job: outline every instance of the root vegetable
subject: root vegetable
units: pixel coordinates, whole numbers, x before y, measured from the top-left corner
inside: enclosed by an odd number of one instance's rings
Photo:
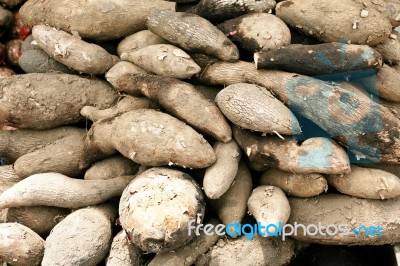
[[[278,99],[287,104],[293,112],[311,120],[341,143],[347,147],[360,158],[366,158],[372,161],[393,164],[400,162],[400,136],[400,121],[388,109],[381,106],[372,99],[351,93],[337,85],[308,77],[280,71],[268,70],[255,70],[254,64],[243,62],[230,63],[219,62],[207,67],[201,75],[201,80],[209,84],[220,85],[229,85],[237,83],[253,83],[270,89]]]
[[[104,109],[101,110],[93,106],[86,106],[82,108],[80,112],[82,116],[86,117],[94,122],[96,122],[102,119],[114,118],[123,114],[130,111],[140,109],[148,109],[154,109],[160,106],[158,104],[145,97],[124,96],[118,103],[110,108]]]
[[[28,227],[38,234],[43,237],[47,236],[57,223],[58,223],[66,216],[71,212],[66,209],[54,207],[42,206],[34,206],[32,207],[27,207],[9,208],[7,211],[7,223],[18,223]]]
[[[106,180],[83,180],[70,178],[61,174],[55,173],[43,173],[30,176],[19,182],[1,194],[0,195],[0,208],[20,207],[29,206],[51,206],[63,208],[70,208],[75,209],[97,204],[104,202],[114,197],[120,196],[127,184],[132,180],[134,176],[124,176]]]
[[[245,0],[239,3],[233,0],[200,0],[198,4],[186,10],[186,12],[195,14],[205,18],[212,22],[220,22],[238,17],[247,13],[259,12],[263,12],[267,13],[273,10],[276,4],[275,0]]]
[[[290,205],[288,200],[285,194],[279,187],[262,185],[254,189],[248,201],[248,211],[261,225],[266,227],[271,224],[277,225],[282,222],[283,226],[288,221],[290,214]],[[262,233],[268,236],[268,233],[277,233],[274,228],[270,229],[266,229]]]
[[[236,46],[219,30],[207,20],[195,15],[181,12],[176,12],[165,10],[157,10],[150,14],[147,21],[147,25],[149,30],[165,39],[171,43],[193,52],[203,53],[217,57],[225,61],[237,61],[239,58],[239,52]]]
[[[64,74],[37,73],[31,74],[14,75],[8,78],[0,79],[0,123],[18,128],[45,129],[53,128],[62,125],[74,123],[81,119],[80,112],[83,106],[91,105],[100,108],[109,108],[117,101],[118,95],[107,83],[99,80],[80,77],[79,76]]]
[[[382,43],[381,43],[374,47],[374,49],[382,55],[383,59],[387,64],[392,65],[398,65],[400,62],[400,33],[396,31],[392,31],[392,36],[396,37],[394,38],[388,38]]]
[[[326,138],[309,138],[300,145],[295,139],[286,137],[284,140],[275,136],[267,136],[263,137],[245,130],[234,127],[233,131],[235,139],[244,152],[249,158],[256,170],[261,171],[266,170],[271,166],[287,172],[300,173],[331,173],[335,174],[346,173],[350,172],[350,166],[349,159],[344,149],[334,142]]]
[[[111,246],[110,251],[105,264],[107,266],[139,266],[143,265],[142,256],[142,251],[137,247],[129,242],[128,238],[124,230],[122,230],[114,237]]]
[[[289,25],[300,30],[305,34],[314,36],[325,42],[331,42],[348,41],[354,44],[367,44],[373,46],[384,41],[389,35],[392,29],[390,21],[382,14],[378,11],[372,8],[365,8],[362,4],[352,0],[315,0],[295,1],[289,0],[280,2],[276,7],[276,15]],[[364,10],[368,12],[366,16],[360,13]]]
[[[343,226],[343,230],[334,235],[311,234],[304,235],[303,229],[299,228],[296,235],[291,236],[297,240],[304,242],[334,245],[378,245],[398,243],[400,240],[400,199],[390,199],[383,201],[378,200],[362,199],[351,196],[335,194],[326,194],[311,198],[289,198],[289,202],[291,207],[291,214],[288,223],[293,225],[294,222],[301,223],[305,225],[321,223],[323,227],[333,224],[338,226],[342,224],[348,226]],[[360,229],[361,225],[368,229],[371,225],[375,227],[375,236],[366,236],[362,228],[360,235],[354,234],[351,230],[356,229]],[[383,227],[382,236],[377,234],[378,226]],[[332,227],[329,232],[334,232]]]
[[[16,74],[12,69],[5,67],[0,67],[0,79],[2,78],[6,78]]]
[[[219,141],[228,142],[231,140],[231,128],[220,110],[215,103],[208,99],[192,85],[176,79],[145,74],[140,74],[136,75],[129,75],[125,78],[129,80],[130,86],[121,90],[132,95],[137,95],[139,92],[149,98],[156,101],[165,108],[167,112],[187,123],[200,131],[210,135]]]
[[[130,81],[126,77],[130,75],[139,74],[146,74],[147,72],[143,69],[142,68],[135,65],[130,62],[125,61],[121,61],[116,64],[107,72],[105,76],[107,80],[115,89],[119,90],[123,90],[129,88],[131,84],[129,83]],[[136,96],[139,95],[138,93]]]
[[[19,66],[27,73],[39,73],[60,72],[68,74],[74,73],[75,72],[63,64],[59,62],[54,59],[39,47],[35,42],[32,35],[28,35],[30,36],[26,38],[21,47],[21,55],[18,61]]]
[[[174,250],[188,243],[194,236],[194,234],[188,235],[188,224],[192,219],[198,223],[202,221],[197,217],[202,217],[205,210],[205,206],[202,191],[194,180],[188,175],[182,172],[165,168],[151,168],[141,174],[130,183],[123,192],[119,205],[120,223],[131,241],[137,246],[144,251],[153,252],[160,252]]]
[[[400,26],[400,4],[398,1],[394,0],[369,0],[365,1],[363,0],[359,0],[357,1],[369,7],[377,10],[384,15],[390,21],[393,27],[395,27]]]
[[[14,67],[17,67],[18,65],[18,61],[21,55],[21,48],[23,41],[19,39],[9,40],[5,45],[6,51],[6,60],[8,64]]]
[[[158,253],[150,262],[147,266],[156,266],[160,265],[167,266],[174,266],[178,265],[183,266],[188,266],[192,265],[196,261],[198,257],[207,252],[220,238],[217,234],[207,235],[202,230],[199,236],[196,236],[192,241],[176,250],[168,252]],[[218,225],[218,220],[214,219],[206,224],[212,224],[214,227]]]
[[[181,79],[187,79],[200,72],[201,68],[196,64],[186,52],[170,44],[157,44],[148,46],[134,52],[121,54],[121,59],[130,61],[149,72],[159,75]]]
[[[204,138],[190,127],[172,116],[154,110],[146,109],[141,109],[126,113],[118,117],[112,119],[102,120],[93,125],[87,135],[85,142],[85,156],[81,164],[82,167],[87,166],[100,159],[114,154],[118,151],[126,157],[137,163],[150,166],[175,165],[192,168],[204,168],[209,166],[215,162],[216,157],[212,148]]]
[[[288,264],[294,255],[294,251],[295,245],[293,240],[287,238],[285,242],[278,238],[268,238],[257,236],[248,241],[246,236],[241,237],[233,240],[227,239],[223,241],[221,239],[214,248],[210,252],[210,260],[207,265],[212,266],[237,265],[249,266],[260,265],[279,266]]]
[[[6,131],[0,131],[0,158],[7,158],[14,162],[17,159],[25,154],[29,153],[35,150],[50,144],[67,136],[71,137],[75,136],[79,136],[83,133],[82,129],[71,127],[57,127],[59,128],[44,130],[28,130]]]
[[[20,16],[25,25],[31,28],[36,25],[42,24],[61,29],[62,30],[71,32],[76,31],[81,37],[96,40],[105,40],[116,39],[127,36],[141,30],[144,30],[147,17],[152,10],[159,9],[175,10],[175,3],[160,0],[148,1],[139,0],[134,2],[127,0],[114,0],[111,2],[107,0],[92,0],[83,2],[66,0],[49,0],[44,2],[33,0],[29,0],[20,8]]]
[[[119,56],[120,56],[124,53],[129,53],[137,51],[143,48],[151,45],[160,44],[164,44],[168,43],[166,40],[148,30],[142,30],[144,31],[140,31],[128,36],[121,41],[118,46],[117,51]]]
[[[256,85],[244,83],[240,83],[231,85],[220,91],[215,99],[220,109],[229,120],[240,127],[264,133],[278,133],[287,135],[300,134],[301,130],[300,126],[296,118],[293,114],[283,103],[278,100],[265,88]]]
[[[336,189],[345,194],[361,198],[372,199],[387,199],[400,197],[400,179],[399,177],[388,172],[377,169],[364,168],[353,165],[351,167],[351,173],[344,175],[328,175],[327,179],[330,185],[334,186]]]
[[[217,159],[215,163],[206,169],[203,181],[203,187],[204,191],[208,198],[212,199],[216,199],[221,197],[229,188],[233,182],[238,171],[239,163],[241,156],[241,150],[237,143],[233,139],[231,142],[227,143],[216,142],[214,145],[214,149]]]
[[[254,57],[257,69],[278,69],[290,72],[313,76],[341,72],[346,72],[372,69],[379,71],[382,66],[382,59],[381,55],[367,45],[349,45],[337,43],[326,43],[322,44],[308,45],[295,44],[291,44],[281,48],[262,51],[254,55]]]
[[[78,37],[72,35],[64,31],[55,29],[49,26],[42,25],[38,25],[32,28],[32,36],[41,48],[53,58],[67,66],[78,71],[78,72],[85,73],[92,75],[98,75],[103,74],[109,70],[114,64],[118,62],[119,58],[110,54],[104,49],[97,45],[85,42]]]
[[[303,174],[298,174],[286,172],[276,169],[271,169],[264,172],[260,179],[260,184],[263,185],[275,186],[280,188],[289,195],[300,197],[311,197],[316,196],[322,193],[327,191],[328,187],[327,181],[322,175],[317,173]]]
[[[14,168],[17,175],[23,178],[36,174],[50,172],[54,172],[73,177],[79,175],[82,170],[79,166],[79,163],[83,155],[84,140],[84,132],[81,133],[83,134],[70,136],[56,141],[32,152],[25,154],[17,159],[14,164]]]
[[[44,250],[44,240],[37,234],[26,226],[16,223],[0,223],[0,259],[5,263],[11,265],[21,266],[25,266],[40,265],[43,256]]]
[[[66,218],[56,225],[50,234],[46,239],[44,256],[42,262],[42,266],[57,265],[73,266],[80,265],[94,266],[99,264],[105,257],[109,251],[112,239],[112,226],[117,214],[115,204],[107,203],[98,206],[90,207],[78,210],[70,214]]]
[[[252,13],[235,18],[231,20],[228,20],[218,25],[218,28],[227,35],[230,39],[232,41],[245,50],[253,53],[262,49],[276,49],[291,43],[291,34],[289,29],[283,21],[274,15],[263,13]]]
[[[106,180],[114,178],[117,176],[134,175],[138,170],[139,166],[130,160],[124,157],[120,156],[113,156],[113,157],[106,159],[96,163],[90,168],[86,172],[84,176],[84,180]]]
[[[229,189],[218,199],[214,200],[210,200],[211,207],[215,210],[222,222],[226,225],[237,222],[241,223],[247,212],[247,203],[252,191],[252,178],[249,170],[244,162],[240,162],[238,170],[233,183]]]

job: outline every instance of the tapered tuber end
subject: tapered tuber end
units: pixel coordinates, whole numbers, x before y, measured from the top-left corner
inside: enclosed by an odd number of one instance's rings
[[[120,56],[121,60],[129,60],[129,54],[127,53],[122,53]]]

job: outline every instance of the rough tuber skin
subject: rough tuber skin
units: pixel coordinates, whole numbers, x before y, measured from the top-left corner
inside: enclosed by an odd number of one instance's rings
[[[131,160],[122,156],[114,156],[96,163],[89,168],[85,173],[84,178],[86,180],[106,180],[114,178],[117,176],[134,175],[138,170],[140,166],[136,164]]]
[[[29,228],[23,225],[16,223],[0,223],[0,259],[5,263],[10,265],[27,266],[33,266],[40,265],[43,257],[45,241],[37,234]]]
[[[221,237],[216,234],[206,235],[203,230],[200,231],[200,235],[195,237],[192,241],[185,245],[173,251],[167,252],[158,253],[150,262],[147,266],[157,266],[161,265],[166,266],[188,266],[192,265],[196,261],[198,257],[207,252]],[[217,219],[214,219],[206,223],[215,226],[219,224]]]
[[[26,207],[8,208],[7,211],[7,219],[6,217],[8,223],[18,223],[26,226],[34,231],[41,236],[45,238],[50,232],[54,227],[57,224],[71,212],[67,209],[54,207],[44,206],[32,206],[30,207]]]
[[[89,43],[82,40],[78,37],[72,35],[64,31],[55,29],[49,26],[42,25],[38,25],[32,28],[32,36],[40,47],[53,58],[63,64],[82,73],[86,73],[92,75],[98,75],[106,73],[113,65],[119,61],[118,57],[110,54],[99,45]]]
[[[126,157],[139,164],[150,166],[176,165],[191,168],[204,168],[209,166],[217,160],[215,154],[209,143],[198,133],[190,127],[179,120],[167,114],[157,111],[149,109],[141,109],[132,111],[115,118],[102,120],[94,124],[86,135],[84,157],[81,163],[81,167],[85,167],[98,160],[114,154],[118,151]]]
[[[82,171],[79,166],[79,163],[83,156],[84,138],[84,131],[83,129],[80,135],[72,135],[55,141],[35,150],[20,157],[14,162],[14,168],[17,175],[23,178],[36,174],[50,172],[54,172],[73,177],[79,175]]]
[[[191,84],[169,77],[163,77],[146,74],[140,74],[134,75],[130,74],[126,74],[123,80],[129,81],[129,85],[120,90],[124,92],[133,95],[141,94],[159,103],[169,113],[187,123],[202,132],[209,134],[217,140],[226,143],[232,139],[232,134],[230,126],[220,110],[213,101],[208,99]]]
[[[347,224],[350,234],[344,235],[339,233],[333,236],[327,234],[323,235],[319,234],[311,236],[309,235],[304,236],[303,230],[299,229],[297,235],[291,237],[303,242],[333,245],[378,245],[399,243],[400,239],[400,199],[389,199],[384,201],[367,199],[361,199],[356,197],[339,194],[327,194],[311,198],[289,198],[291,209],[291,214],[288,223],[293,224],[295,222],[307,225],[321,223],[322,227],[331,224]],[[369,228],[371,226],[379,226],[383,228],[382,235],[370,236],[366,236],[363,229],[359,237],[350,232],[353,229],[358,229],[362,226]]]
[[[387,199],[400,197],[400,178],[393,174],[382,170],[369,168],[364,168],[353,165],[351,167],[351,173],[343,175],[328,175],[327,177],[328,183],[344,194],[345,194],[360,198],[373,199]]]
[[[48,145],[52,143],[65,137],[81,136],[84,131],[81,129],[73,127],[59,127],[54,129],[42,130],[27,130],[5,131],[0,131],[0,157],[9,159],[13,162],[17,159],[25,154],[32,152],[38,149]]]
[[[266,185],[275,186],[281,188],[286,194],[298,197],[311,197],[316,196],[322,193],[327,191],[328,187],[328,183],[324,176],[320,174],[316,173],[303,174],[299,174],[287,172],[272,168],[268,170],[263,173],[260,179],[260,185]]]
[[[234,138],[241,147],[243,151],[249,158],[253,168],[258,171],[262,171],[267,170],[270,166],[287,172],[300,173],[318,173],[335,174],[350,173],[350,168],[349,159],[344,149],[336,143],[326,138],[312,138],[308,139],[301,144],[298,144],[297,140],[287,137],[284,140],[276,136],[261,136],[246,130],[233,127]]]
[[[301,133],[301,129],[298,120],[290,110],[269,91],[265,88],[253,84],[245,83],[239,83],[230,85],[219,92],[215,100],[223,113],[231,122],[242,128],[243,128],[264,133],[273,133],[287,135],[296,135]]]
[[[213,147],[217,158],[216,162],[212,165],[206,169],[203,181],[203,188],[205,193],[208,198],[212,199],[216,199],[221,197],[230,187],[234,181],[238,171],[239,163],[241,156],[241,150],[237,143],[233,139],[231,142],[227,143],[216,142]]]
[[[137,247],[134,244],[130,243],[125,231],[122,230],[114,237],[111,245],[110,250],[105,263],[106,266],[139,266],[143,265],[142,251]]]
[[[213,200],[209,200],[210,206],[214,209],[218,216],[225,225],[236,222],[241,223],[247,212],[247,203],[252,191],[253,186],[252,181],[252,177],[250,172],[243,160],[239,164],[238,170],[234,180],[232,184],[229,188],[220,198]]]
[[[121,225],[129,237],[130,241],[144,251],[157,253],[167,251],[174,250],[181,247],[194,238],[195,234],[188,234],[188,225],[189,221],[193,220],[195,224],[200,223],[203,217],[205,209],[205,205],[202,191],[195,181],[188,175],[179,171],[166,168],[151,168],[138,176],[128,185],[121,196],[119,208],[120,221]]]
[[[55,173],[43,173],[30,176],[19,182],[1,194],[0,195],[0,209],[13,207],[36,206],[50,206],[75,209],[97,204],[104,202],[112,198],[120,196],[125,187],[135,176],[122,176],[107,180],[83,180],[70,178],[61,174]]]
[[[155,10],[149,16],[147,22],[147,26],[149,30],[165,39],[171,43],[181,47],[186,50],[199,53],[203,53],[217,57],[222,60],[233,62],[239,60],[239,52],[236,46],[219,30],[207,20],[199,16],[187,13],[170,11],[168,10]]]
[[[110,107],[116,103],[119,96],[117,92],[109,85],[105,82],[96,79],[86,78],[74,75],[50,73],[33,73],[29,74],[14,75],[8,78],[0,79],[0,123],[22,129],[47,129],[54,128],[61,125],[71,124],[77,122],[81,119],[80,110],[85,106],[89,105],[104,109]]]
[[[195,14],[207,19],[208,20],[215,23],[222,22],[226,20],[235,18],[245,14],[254,12],[259,13],[267,13],[275,8],[276,2],[273,0],[245,0],[238,2],[235,0],[200,0],[196,5],[186,10],[186,12]]]
[[[274,70],[256,70],[254,64],[240,61],[235,63],[217,62],[207,67],[200,76],[201,81],[215,85],[229,85],[237,83],[253,83],[271,90],[278,99],[287,104],[291,111],[311,120],[354,153],[360,158],[366,158],[372,161],[390,164],[396,164],[400,162],[400,120],[386,108],[381,106],[372,99],[352,93],[336,84],[333,85],[324,81],[297,74]]]
[[[103,204],[77,210],[72,213],[54,227],[50,234],[46,239],[45,248],[42,264],[44,266],[58,265],[73,266],[79,265],[96,266],[105,258],[110,248],[112,239],[112,227],[117,215],[117,208],[113,202],[108,202]]]
[[[135,33],[126,37],[118,44],[117,51],[118,55],[120,56],[124,53],[129,53],[137,51],[141,49],[150,45],[160,44],[164,44],[168,43],[166,40],[148,30],[144,30]]]

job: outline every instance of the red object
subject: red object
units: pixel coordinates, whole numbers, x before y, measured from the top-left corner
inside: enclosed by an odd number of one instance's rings
[[[31,29],[24,25],[20,19],[19,12],[17,11],[14,13],[15,21],[13,25],[10,30],[10,33],[11,39],[17,39],[24,40],[30,35],[31,31]]]

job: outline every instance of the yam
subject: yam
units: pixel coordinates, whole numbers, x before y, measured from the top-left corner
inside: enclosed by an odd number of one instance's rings
[[[101,41],[121,38],[142,30],[146,29],[146,20],[148,15],[155,9],[160,9],[175,10],[175,3],[159,0],[146,1],[142,0],[138,0],[133,2],[129,0],[115,0],[111,1],[105,0],[93,0],[81,2],[66,0],[48,0],[45,2],[34,0],[28,0],[21,8],[19,12],[22,20],[25,25],[31,28],[36,25],[42,24],[61,29],[62,30],[71,32],[75,31],[83,38],[91,39]]]
[[[396,65],[400,64],[400,33],[394,30],[393,30],[391,35],[389,36],[392,36],[388,38],[383,42],[375,46],[374,49],[381,54],[384,61],[386,63],[390,65]]]
[[[22,129],[45,129],[54,128],[61,125],[71,124],[77,122],[81,119],[80,110],[85,106],[89,105],[96,106],[100,108],[109,108],[117,101],[118,95],[107,83],[96,79],[85,78],[73,75],[48,73],[32,73],[28,74],[15,75],[8,78],[0,79],[0,123]]]
[[[255,188],[252,193],[248,201],[248,210],[251,215],[256,219],[259,224],[266,227],[271,224],[278,226],[279,223],[286,224],[289,218],[290,214],[290,207],[289,202],[284,192],[278,187],[261,185]],[[268,237],[268,233],[276,233],[274,228],[270,229],[266,229],[262,233],[267,235]]]
[[[98,160],[114,154],[118,151],[126,157],[137,163],[150,166],[177,165],[192,168],[204,168],[209,166],[215,162],[216,157],[212,148],[204,138],[193,129],[177,119],[169,115],[154,110],[146,109],[140,109],[123,114],[117,118],[101,120],[93,125],[87,134],[85,141],[85,148],[84,157],[81,163],[81,167],[87,166]]]
[[[85,42],[78,37],[72,35],[64,31],[55,29],[49,26],[42,25],[38,25],[32,28],[32,36],[40,47],[53,58],[63,64],[82,73],[86,73],[92,75],[98,75],[103,74],[109,70],[119,59],[119,58],[110,54],[104,49],[97,45]]]
[[[261,136],[248,131],[234,127],[233,130],[234,137],[236,141],[250,160],[257,171],[264,171],[271,167],[277,168],[283,171],[303,174],[314,173],[330,173],[335,174],[348,173],[350,169],[349,159],[345,151],[336,143],[330,139],[318,137],[308,139],[300,144],[294,139],[286,137],[284,140],[276,136]]]
[[[342,175],[328,175],[327,179],[330,185],[331,185],[341,192],[345,194],[361,198],[370,199],[387,199],[400,197],[400,178],[397,176],[388,172],[377,169],[368,168],[364,168],[353,165],[351,167],[351,173]]]
[[[114,178],[117,176],[134,175],[138,170],[139,166],[130,160],[122,156],[114,156],[96,163],[92,166],[85,172],[84,179],[87,180],[106,180]]]
[[[247,203],[252,191],[252,177],[249,170],[246,165],[242,160],[239,165],[238,170],[232,185],[229,188],[220,198],[213,200],[209,200],[210,205],[215,211],[223,224],[227,225],[236,222],[241,223],[247,212]]]
[[[137,66],[130,62],[125,61],[121,61],[117,63],[106,73],[106,75],[105,76],[107,80],[114,88],[118,90],[122,90],[129,87],[132,84],[129,84],[129,78],[127,81],[126,78],[127,76],[137,74],[146,74],[147,72],[143,69],[141,67]]]
[[[144,251],[151,252],[160,252],[174,250],[186,244],[193,239],[194,234],[188,235],[188,224],[190,220],[194,220],[200,223],[205,210],[205,205],[202,192],[196,182],[188,175],[179,171],[166,168],[151,168],[141,174],[128,185],[121,196],[119,208],[120,221],[121,225],[127,234],[130,241]]]
[[[278,238],[268,238],[257,236],[248,241],[247,236],[243,236],[234,240],[228,239],[219,241],[215,247],[210,252],[210,257],[209,266],[216,266],[235,265],[248,266],[263,265],[274,266],[287,265],[291,260],[294,255],[294,251],[295,245],[293,240],[287,238],[285,242]]]
[[[324,176],[318,173],[300,174],[286,172],[276,169],[269,169],[263,173],[260,179],[260,185],[276,186],[283,190],[286,194],[301,197],[311,197],[316,196],[322,193],[327,191],[328,187],[328,183]]]
[[[159,75],[181,79],[187,79],[200,72],[201,68],[196,64],[186,52],[170,44],[157,44],[148,46],[133,52],[121,54],[121,59],[129,61],[149,72]]]
[[[56,265],[74,266],[79,265],[96,266],[105,258],[110,248],[112,237],[112,226],[115,221],[117,213],[116,208],[112,203],[106,203],[101,205],[80,209],[70,214],[64,219],[56,225],[50,234],[46,239],[45,248],[42,264],[43,266]]]
[[[118,45],[117,51],[119,56],[120,56],[124,53],[129,53],[137,51],[143,48],[151,45],[160,44],[164,44],[168,43],[166,40],[148,30],[142,30],[144,31],[140,31],[128,36],[121,41]]]
[[[245,50],[253,53],[261,50],[270,49],[275,49],[291,44],[291,34],[289,29],[283,21],[274,15],[263,13],[251,13],[224,22],[218,25],[218,28],[229,37],[229,39]]]
[[[147,26],[149,30],[165,39],[171,43],[181,47],[186,50],[194,52],[203,53],[214,56],[225,61],[237,61],[239,58],[239,52],[236,46],[219,30],[207,20],[196,15],[180,12],[175,12],[167,10],[158,10],[152,12],[149,16],[147,22]]]
[[[279,3],[276,7],[276,15],[289,25],[299,30],[308,35],[314,36],[325,42],[336,42],[343,41],[355,44],[365,44],[373,46],[382,42],[390,35],[392,28],[390,21],[382,14],[374,8],[368,7],[365,8],[362,3],[351,0],[288,0]]]
[[[45,241],[37,234],[26,226],[16,223],[0,223],[0,259],[6,264],[20,266],[32,266],[41,265],[41,263],[44,251],[44,245]]]
[[[259,13],[263,12],[266,13],[271,12],[274,8],[276,4],[275,0],[244,0],[240,2],[240,3],[234,0],[200,0],[197,4],[192,7],[187,9],[186,12],[195,14],[205,18],[210,21],[215,23],[222,22],[226,20],[235,18],[248,13]]]
[[[68,74],[72,74],[75,72],[63,64],[54,59],[42,49],[37,44],[32,35],[29,35],[24,41],[21,47],[21,55],[18,61],[18,63],[22,70],[27,73],[41,73],[56,72],[60,72]]]
[[[207,235],[202,230],[199,235],[195,237],[192,241],[176,250],[168,252],[158,253],[150,262],[147,266],[157,266],[161,265],[166,266],[189,266],[193,264],[200,256],[208,251],[220,238],[217,234]],[[218,220],[214,219],[206,223],[214,226],[214,227],[218,225]]]
[[[230,85],[219,92],[215,100],[221,110],[228,119],[239,127],[264,133],[272,133],[288,135],[301,134],[301,129],[299,124],[293,113],[281,102],[277,99],[266,89],[256,85],[245,83],[239,83],[237,84]]]
[[[129,242],[126,232],[122,230],[114,237],[111,246],[110,251],[107,257],[105,264],[107,266],[139,266],[143,265],[142,252],[139,248]]]
[[[211,199],[216,199],[221,197],[227,191],[234,181],[238,171],[239,163],[241,156],[241,150],[237,143],[233,140],[227,143],[216,142],[213,148],[217,158],[215,163],[206,169],[203,181],[203,189],[207,197]]]
[[[303,224],[306,226],[312,224],[318,225],[319,223],[325,227],[329,225],[345,225],[342,230],[338,230],[337,234],[332,235],[334,228],[330,229],[331,235],[327,234],[323,231],[324,235],[320,234],[304,234],[303,228],[299,227],[297,234],[292,236],[296,240],[304,242],[313,243],[335,245],[378,245],[399,243],[400,239],[400,199],[390,199],[383,201],[379,200],[363,199],[351,196],[336,194],[326,194],[311,198],[289,198],[289,202],[291,207],[291,214],[288,223],[294,225],[295,222]],[[375,227],[372,233],[367,237],[364,231],[372,226]],[[382,235],[378,235],[378,226],[383,227]],[[355,233],[350,230],[357,230]]]
[[[312,121],[355,154],[359,158],[365,158],[375,162],[380,162],[390,164],[400,163],[400,121],[388,109],[381,106],[372,99],[351,93],[338,85],[305,76],[274,70],[255,70],[254,64],[243,62],[230,63],[219,62],[207,67],[199,78],[208,84],[219,85],[229,85],[237,83],[253,83],[271,90],[277,98],[288,105],[291,111]]]
[[[254,58],[257,69],[277,69],[311,76],[318,75],[365,70],[373,69],[377,72],[382,68],[382,56],[373,49],[366,45],[351,45],[336,43],[325,43],[323,44],[307,45],[295,44],[291,44],[278,49],[265,50],[255,54]]]
[[[83,156],[84,138],[84,131],[82,134],[63,138],[34,151],[19,157],[14,164],[14,168],[17,175],[23,178],[36,174],[50,172],[54,172],[69,176],[74,177],[80,174],[82,170],[79,165],[79,163]]]
[[[67,209],[45,206],[33,206],[31,207],[25,207],[9,208],[7,212],[7,223],[18,223],[26,226],[31,229],[39,235],[44,237],[47,236],[57,223],[58,223],[66,216],[71,212]]]
[[[125,80],[129,80],[130,86],[122,88],[122,91],[131,95],[136,95],[140,93],[145,96],[159,103],[169,113],[187,123],[200,131],[212,136],[217,140],[225,143],[231,141],[231,128],[220,110],[213,101],[208,99],[192,85],[188,83],[172,78],[146,74],[128,75]]]
[[[155,109],[159,107],[157,103],[145,97],[137,97],[124,95],[118,102],[118,103],[110,108],[104,109],[99,109],[93,106],[86,106],[81,109],[80,113],[82,116],[87,118],[94,122],[96,122],[102,119],[112,118],[118,116],[130,111],[140,109]]]
[[[1,194],[0,195],[0,209],[14,207],[39,206],[50,206],[64,208],[70,208],[75,209],[97,204],[104,202],[112,198],[120,196],[122,192],[134,176],[122,176],[107,180],[83,180],[70,178],[61,174],[55,173],[43,173],[30,176],[19,182]]]
[[[0,157],[9,159],[13,162],[20,157],[28,153],[52,143],[65,137],[81,136],[83,130],[78,128],[70,127],[57,127],[59,128],[44,130],[28,130],[6,131],[0,131]]]

